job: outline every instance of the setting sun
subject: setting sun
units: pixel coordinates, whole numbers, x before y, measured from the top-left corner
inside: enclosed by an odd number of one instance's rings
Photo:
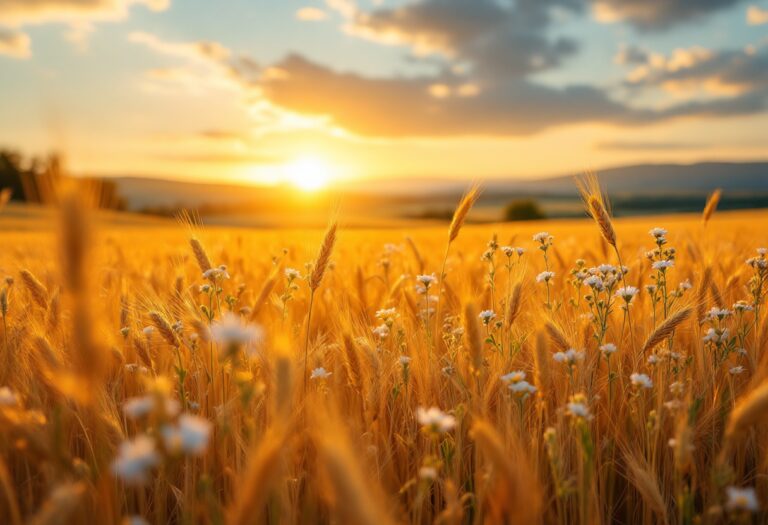
[[[322,159],[315,157],[302,157],[285,166],[284,176],[286,181],[305,191],[316,191],[326,187],[331,177],[331,170],[328,164]]]

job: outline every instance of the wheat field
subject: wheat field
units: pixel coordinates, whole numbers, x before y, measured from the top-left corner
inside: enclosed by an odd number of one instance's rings
[[[27,231],[4,227],[0,252],[2,324],[0,374],[0,522],[9,524],[218,523],[458,524],[463,523],[760,523],[768,519],[768,433],[768,333],[764,303],[768,289],[768,212],[718,213],[712,201],[703,214],[612,220],[595,188],[587,187],[586,207],[594,219],[489,225],[463,224],[475,196],[472,190],[458,206],[452,225],[355,231],[330,218],[327,231],[199,228],[188,218],[177,225],[104,225],[74,197],[64,200],[50,226]]]

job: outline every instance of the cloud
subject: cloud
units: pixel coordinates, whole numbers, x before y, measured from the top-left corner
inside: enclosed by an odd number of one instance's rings
[[[132,32],[128,37],[129,41],[143,46],[155,52],[160,54],[184,59],[188,64],[184,67],[164,68],[157,70],[151,70],[148,74],[156,79],[164,79],[179,80],[185,83],[190,80],[193,84],[196,78],[205,84],[223,84],[228,83],[238,87],[255,87],[258,83],[261,72],[261,66],[250,57],[240,54],[236,54],[218,42],[210,41],[188,42],[171,42],[161,39],[155,35],[143,32]]]
[[[370,78],[351,73],[340,73],[314,63],[299,55],[292,55],[276,65],[284,74],[263,83],[264,94],[272,103],[298,113],[328,117],[337,125],[355,134],[370,136],[434,136],[484,134],[529,134],[557,124],[591,121],[622,121],[626,112],[622,105],[612,101],[600,90],[587,86],[572,86],[556,89],[523,81],[516,81],[488,86],[475,96],[461,96],[448,78],[439,97],[434,94],[434,80],[430,77],[408,78]]]
[[[575,40],[565,37],[551,38],[546,35],[553,22],[553,12],[558,9],[562,11],[578,12],[582,10],[581,0],[543,0],[502,3],[492,0],[425,0],[406,4],[396,8],[382,8],[367,12],[357,11],[345,28],[351,34],[387,44],[408,46],[417,55],[439,55],[445,58],[470,63],[475,72],[487,76],[521,77],[534,72],[550,69],[560,64],[562,60],[576,52],[578,46]]]
[[[604,123],[622,126],[639,126],[677,118],[733,116],[766,110],[765,50],[715,51],[701,48],[679,49],[669,57],[634,47],[623,47],[615,61],[632,67],[625,83],[617,85],[551,84],[538,80],[537,72],[551,70],[579,50],[575,41],[555,34],[559,19],[581,13],[588,0],[521,0],[505,3],[494,0],[420,0],[395,7],[361,11],[354,2],[331,0],[326,5],[343,15],[346,32],[374,41],[404,46],[413,52],[412,60],[438,67],[415,76],[371,76],[334,69],[294,53],[277,62],[263,66],[214,42],[169,42],[145,33],[133,33],[131,40],[161,54],[184,60],[182,67],[150,71],[154,81],[172,82],[192,90],[222,82],[240,92],[256,135],[302,129],[345,132],[362,138],[430,137],[471,135],[526,136],[554,127],[582,123]],[[684,86],[689,83],[721,88],[716,97],[653,97],[653,106],[641,103],[652,99],[634,96],[637,90]]]
[[[620,65],[641,65],[647,63],[649,58],[649,53],[643,49],[633,46],[622,46],[617,54],[614,58],[614,62]]]
[[[3,0],[0,4],[0,17],[4,25],[13,25],[18,26],[54,22],[99,21],[111,21],[123,19],[127,16],[129,8],[133,5],[142,5],[154,11],[161,11],[167,9],[170,4],[170,0],[25,0]]]
[[[627,82],[627,86],[642,87],[657,86],[673,91],[688,89],[705,90],[718,94],[738,94],[768,90],[768,47],[764,46],[760,48],[751,47],[741,50],[711,50],[698,47],[676,50],[668,57],[656,54],[648,56],[646,62],[630,73]]]
[[[354,17],[358,12],[358,8],[355,0],[326,0],[326,4],[328,8],[340,14],[344,19],[350,19]]]
[[[747,23],[750,25],[762,25],[768,23],[768,9],[764,9],[755,5],[753,5],[748,8],[746,15]]]
[[[31,57],[31,50],[30,39],[28,35],[19,31],[11,30],[0,27],[0,55],[4,55],[18,59],[25,59]]]
[[[702,149],[712,146],[704,143],[688,142],[679,142],[669,141],[665,142],[657,141],[606,141],[595,144],[596,149],[606,151],[627,151],[631,152],[646,151],[670,151]]]
[[[744,0],[592,0],[593,12],[598,20],[604,22],[611,22],[624,21],[641,30],[650,31],[667,29],[678,24],[694,20],[701,19],[718,11],[733,7]]]
[[[184,63],[144,71],[142,88],[153,93],[177,94],[182,93],[199,97],[210,96],[213,90],[227,89],[240,96],[232,98],[231,102],[243,108],[254,128],[251,133],[256,136],[289,131],[311,129],[328,129],[328,119],[322,116],[305,116],[275,105],[262,94],[265,82],[280,78],[284,73],[277,67],[263,67],[249,56],[236,53],[219,43],[211,41],[185,42],[168,41],[150,33],[134,32],[129,35],[129,40],[161,55],[179,59]],[[218,97],[222,93],[213,93]]]
[[[277,164],[286,160],[282,157],[269,155],[235,152],[214,152],[212,153],[156,154],[153,158],[164,160],[188,163],[242,165]]]
[[[298,20],[305,21],[322,21],[328,19],[328,13],[321,9],[314,7],[303,7],[296,11],[295,15]]]
[[[764,111],[768,94],[763,80],[752,78],[753,88],[738,95],[707,100],[691,100],[658,109],[631,106],[615,100],[604,90],[589,85],[569,85],[556,89],[523,78],[479,85],[479,91],[472,96],[461,96],[459,90],[464,78],[441,76],[440,89],[435,92],[436,79],[430,76],[379,78],[337,71],[312,62],[299,55],[292,55],[272,66],[282,73],[262,81],[263,93],[270,103],[295,113],[327,119],[330,123],[357,135],[379,137],[481,135],[529,135],[551,127],[586,122],[636,126],[685,117],[719,117],[752,114]],[[749,76],[746,70],[740,73],[735,70],[723,73],[723,79],[732,78],[735,83],[741,75]],[[754,74],[767,75],[755,66]]]
[[[94,24],[101,22],[114,22],[127,18],[130,8],[135,5],[142,5],[153,11],[162,11],[170,7],[170,0],[0,0],[0,28],[16,28],[32,25],[55,23],[67,24],[69,28],[65,35],[67,39],[80,49],[86,48],[90,34],[94,31]]]
[[[710,100],[687,97],[647,108],[630,99],[625,103],[613,96],[622,94],[616,88],[574,84],[557,87],[535,80],[538,72],[554,69],[579,49],[576,42],[566,37],[553,35],[558,18],[581,13],[589,0],[523,0],[503,3],[495,0],[418,0],[395,7],[378,8],[365,12],[350,4],[345,29],[350,34],[385,44],[409,47],[417,60],[433,62],[436,55],[441,66],[435,73],[412,77],[374,77],[335,70],[294,54],[271,66],[261,82],[264,97],[273,105],[295,113],[326,118],[330,123],[357,135],[382,137],[469,135],[527,135],[561,125],[589,122],[634,126],[683,117],[739,115],[763,109],[765,97],[762,89],[762,52],[755,56],[722,54],[700,48],[677,50],[670,58],[633,47],[623,47],[615,61],[633,66],[626,87],[654,86],[700,80],[706,76],[714,88],[716,78],[727,97]],[[623,4],[626,16],[639,17],[643,12],[647,20],[662,16],[677,20],[724,7],[713,0],[690,2],[644,0],[642,4],[631,1]]]

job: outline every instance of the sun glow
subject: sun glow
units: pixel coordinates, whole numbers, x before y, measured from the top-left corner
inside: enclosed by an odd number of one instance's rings
[[[332,171],[329,165],[322,159],[315,157],[302,157],[285,166],[284,170],[285,180],[302,190],[307,191],[317,191],[326,187],[332,176]]]

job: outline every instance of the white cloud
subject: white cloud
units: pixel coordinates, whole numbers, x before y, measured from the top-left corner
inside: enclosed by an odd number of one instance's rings
[[[31,48],[29,36],[22,32],[18,31],[0,28],[0,55],[4,55],[18,59],[25,59],[31,57]]]
[[[750,25],[762,25],[768,23],[768,8],[765,9],[755,5],[753,5],[748,8],[747,13],[747,23]]]
[[[154,11],[161,11],[167,9],[171,0],[27,0],[3,0],[0,4],[0,17],[4,25],[17,26],[55,22],[60,23],[67,23],[81,21],[114,21],[124,19],[128,14],[129,8],[134,5],[142,5]]]
[[[131,7],[137,5],[143,6],[153,11],[162,11],[170,7],[170,0],[0,0],[0,27],[13,28],[54,23],[67,25],[69,29],[64,35],[68,40],[80,48],[86,47],[90,33],[94,30],[94,24],[101,22],[115,22],[127,18]],[[27,37],[27,51],[29,46]]]
[[[321,9],[314,7],[303,7],[296,11],[295,15],[298,20],[305,21],[322,21],[328,19],[328,13]]]

